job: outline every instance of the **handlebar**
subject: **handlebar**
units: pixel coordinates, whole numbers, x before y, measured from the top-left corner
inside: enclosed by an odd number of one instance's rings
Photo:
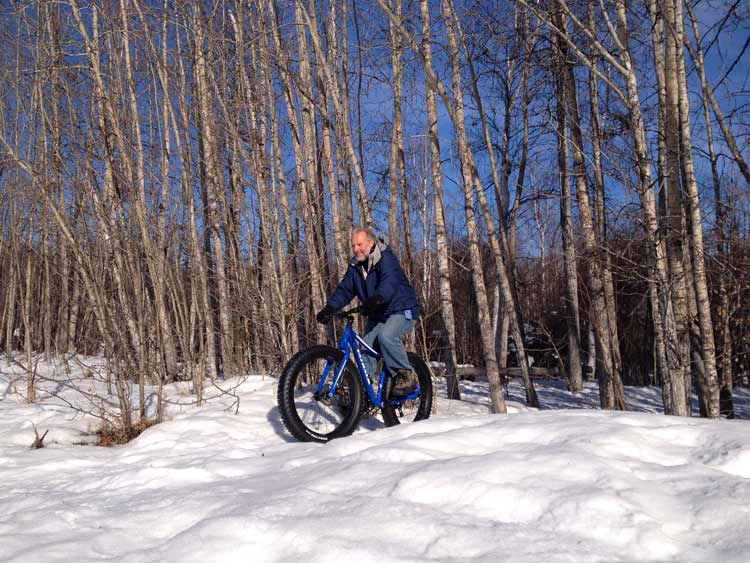
[[[362,314],[362,306],[358,306],[347,310],[340,311],[333,313],[333,317],[341,318],[353,321],[355,314]]]

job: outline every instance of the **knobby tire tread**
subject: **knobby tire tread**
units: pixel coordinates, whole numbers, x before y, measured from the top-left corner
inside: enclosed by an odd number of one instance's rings
[[[294,394],[297,377],[306,364],[312,361],[332,357],[340,357],[343,353],[336,348],[324,345],[315,345],[299,352],[292,357],[285,367],[279,379],[277,394],[277,400],[283,424],[290,434],[298,440],[305,442],[320,442],[324,443],[336,438],[350,435],[356,428],[361,414],[363,393],[362,384],[358,375],[352,368],[351,364],[347,365],[341,379],[350,378],[352,396],[348,415],[343,419],[340,425],[327,434],[318,433],[304,424],[296,410]]]
[[[430,370],[422,358],[411,352],[407,352],[408,359],[418,379],[420,390],[420,403],[416,414],[413,420],[418,421],[428,419],[432,410],[433,394],[433,390]],[[387,398],[381,410],[386,428],[401,424],[395,408],[388,404]],[[390,397],[395,380],[391,377],[387,377],[384,392],[384,397]]]

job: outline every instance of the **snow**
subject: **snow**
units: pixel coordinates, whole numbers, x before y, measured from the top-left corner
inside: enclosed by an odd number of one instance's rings
[[[39,562],[99,561],[408,562],[670,561],[743,562],[750,560],[750,430],[747,421],[667,417],[658,413],[658,388],[626,389],[631,413],[596,411],[597,390],[592,384],[575,398],[557,382],[538,383],[543,410],[525,408],[521,386],[511,384],[508,415],[489,415],[486,382],[462,382],[463,402],[448,401],[442,389],[435,415],[428,421],[386,429],[379,420],[368,420],[353,436],[323,444],[296,443],[284,432],[275,403],[275,379],[255,376],[225,383],[227,394],[209,387],[209,404],[196,408],[185,383],[168,386],[169,420],[150,428],[127,445],[109,448],[86,445],[111,404],[91,399],[107,394],[96,359],[87,360],[94,370],[73,365],[68,376],[60,366],[39,362],[40,401],[24,404],[25,379],[19,368],[0,359],[0,561]],[[737,412],[750,419],[750,393],[737,389]],[[40,435],[49,429],[44,448],[31,450],[35,427]]]

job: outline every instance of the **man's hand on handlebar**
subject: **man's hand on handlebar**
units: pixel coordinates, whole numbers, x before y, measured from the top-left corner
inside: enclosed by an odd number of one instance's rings
[[[328,324],[331,320],[335,312],[333,308],[328,305],[327,304],[324,308],[319,311],[316,315],[316,319],[318,323],[323,324]]]

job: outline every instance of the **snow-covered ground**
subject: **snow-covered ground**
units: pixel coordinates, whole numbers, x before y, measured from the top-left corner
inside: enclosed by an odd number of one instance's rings
[[[544,411],[525,408],[521,386],[512,383],[508,415],[488,415],[486,383],[463,383],[464,402],[451,402],[440,396],[436,414],[429,421],[387,429],[372,419],[352,436],[325,445],[296,443],[283,430],[275,403],[275,379],[252,375],[227,395],[211,389],[212,400],[204,407],[191,406],[186,384],[169,386],[169,420],[149,429],[127,445],[109,448],[86,445],[108,405],[90,400],[107,387],[74,365],[73,378],[63,382],[60,369],[40,363],[41,400],[33,404],[23,403],[24,377],[0,357],[0,560],[38,562],[70,561],[177,562],[250,561],[317,562],[522,562],[665,561],[750,562],[750,425],[747,420],[717,421],[660,416],[657,389],[627,389],[630,413],[596,411],[597,392],[593,385],[574,398],[558,384],[538,384]],[[750,418],[750,395],[739,389],[736,407],[741,418]],[[43,449],[29,449],[37,432],[49,431]]]

